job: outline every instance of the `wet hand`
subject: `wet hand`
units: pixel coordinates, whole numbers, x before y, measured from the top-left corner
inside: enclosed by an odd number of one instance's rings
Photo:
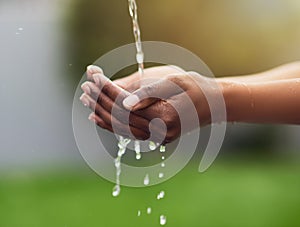
[[[181,121],[189,122],[189,113],[195,108],[197,115],[202,126],[210,123],[210,113],[208,104],[203,93],[204,88],[207,92],[211,92],[209,88],[210,79],[194,73],[178,73],[178,68],[173,68],[168,66],[156,67],[145,70],[145,76],[142,78],[153,79],[141,87],[135,83],[139,75],[135,74],[119,80],[114,83],[107,79],[100,68],[94,66],[88,68],[87,75],[90,81],[83,84],[82,88],[85,93],[81,98],[83,102],[96,112],[90,115],[91,120],[101,127],[121,135],[128,136],[131,134],[138,139],[144,140],[150,137],[149,125],[151,121],[151,131],[154,139],[160,140],[164,137],[164,143],[168,143],[174,140],[180,136],[181,131],[186,132],[196,128],[195,124],[185,124],[185,128],[181,128]],[[157,118],[162,120],[166,127],[163,127],[152,120]],[[178,110],[187,114],[179,117]],[[129,115],[129,122],[124,121]],[[187,99],[191,101],[193,105],[190,105]],[[112,112],[113,106],[117,111]],[[134,91],[133,93],[128,92],[127,90]]]

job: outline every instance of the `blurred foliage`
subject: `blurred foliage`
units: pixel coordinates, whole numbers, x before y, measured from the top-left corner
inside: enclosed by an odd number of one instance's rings
[[[276,65],[295,60],[300,59],[300,32],[298,28],[300,21],[300,2],[296,0],[278,0],[268,1],[248,0],[244,1],[236,0],[225,1],[221,0],[206,1],[202,0],[153,0],[149,1],[143,0],[138,0],[139,17],[143,40],[154,40],[175,43],[192,51],[205,61],[217,75],[231,75],[246,74],[267,69]],[[93,62],[103,54],[122,45],[133,42],[131,23],[127,7],[127,1],[113,0],[108,1],[100,0],[74,0],[70,7],[68,24],[71,55],[75,69],[80,74],[85,71],[85,66]]]
[[[190,165],[181,172],[174,178],[163,184],[147,188],[130,188],[122,187],[121,197],[115,198],[111,197],[112,184],[94,174],[89,171],[68,171],[57,168],[57,172],[21,172],[10,173],[0,177],[0,226],[7,227],[51,227],[55,226],[90,227],[108,227],[159,226],[159,214],[166,214],[168,222],[166,226],[179,227],[185,226],[194,227],[202,226],[207,227],[263,227],[267,226],[278,227],[290,227],[299,226],[300,219],[299,214],[300,198],[299,165],[288,163],[282,164],[258,163],[244,163],[240,165],[233,163],[219,164],[203,174],[197,173],[197,166]],[[166,197],[161,201],[156,200],[156,195],[162,190],[166,190]],[[148,206],[152,207],[153,213],[147,216],[146,210]],[[137,217],[137,210],[143,211],[141,217]]]

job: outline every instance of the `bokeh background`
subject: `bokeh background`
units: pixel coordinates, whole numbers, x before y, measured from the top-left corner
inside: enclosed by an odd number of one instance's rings
[[[101,226],[159,226],[159,216],[162,212],[168,216],[168,226],[300,226],[300,193],[299,126],[234,124],[229,125],[224,145],[217,160],[207,172],[200,174],[197,170],[201,154],[201,149],[186,168],[170,181],[153,187],[140,189],[123,187],[121,196],[116,199],[111,196],[112,184],[99,177],[85,164],[76,146],[72,131],[71,116],[73,93],[87,66],[108,51],[133,41],[131,23],[128,12],[126,0],[1,0],[0,5],[0,70],[1,74],[0,97],[0,227],[64,226]],[[138,0],[139,14],[143,40],[153,40],[171,42],[191,50],[207,63],[216,76],[243,75],[265,70],[292,61],[300,60],[300,2],[296,0],[226,0],[163,0]],[[168,193],[163,201],[155,201],[156,194],[163,189]],[[154,210],[151,215],[145,215],[148,205]],[[137,217],[137,210],[142,210],[142,217]],[[115,144],[111,143],[111,149],[116,150]],[[134,156],[128,153],[128,160]]]

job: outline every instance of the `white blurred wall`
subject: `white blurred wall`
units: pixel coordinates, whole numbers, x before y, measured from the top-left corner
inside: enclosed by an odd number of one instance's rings
[[[66,81],[63,69],[68,73],[69,62],[65,58],[65,50],[62,45],[64,36],[60,19],[65,1],[47,0],[32,0],[28,1],[18,0],[1,0],[0,5],[0,86],[0,167],[36,162],[67,159],[69,160],[78,159],[79,155],[74,142],[71,124],[71,107],[72,101],[66,94]]]

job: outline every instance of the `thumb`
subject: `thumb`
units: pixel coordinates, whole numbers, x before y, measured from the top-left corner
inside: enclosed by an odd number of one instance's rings
[[[136,111],[142,109],[143,109],[151,105],[155,102],[159,100],[163,100],[168,98],[176,94],[182,93],[182,89],[173,82],[170,81],[166,79],[162,79],[154,83],[148,84],[150,85],[143,86],[131,94],[126,98],[123,101],[123,106],[127,109],[132,111]]]
[[[130,92],[137,90],[140,86],[140,82],[138,77],[133,76],[135,75],[130,75],[132,76],[129,76],[115,80],[114,81],[115,84],[124,89]]]

